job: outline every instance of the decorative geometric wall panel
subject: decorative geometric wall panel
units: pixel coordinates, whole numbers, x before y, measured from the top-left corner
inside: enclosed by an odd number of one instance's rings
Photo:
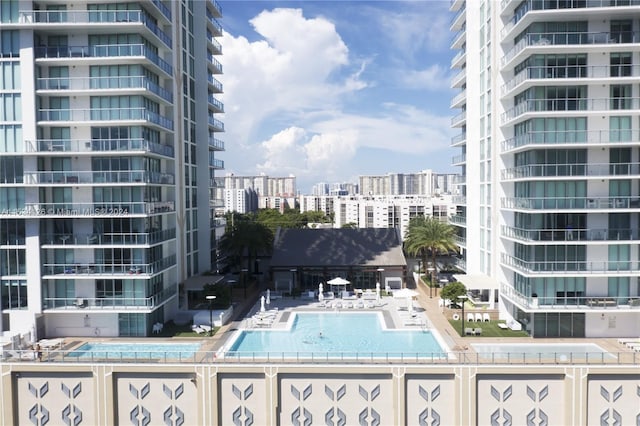
[[[514,426],[519,425],[534,426],[560,425],[565,424],[565,398],[564,377],[559,375],[524,375],[477,375],[477,416],[478,424],[497,426]]]
[[[588,425],[617,425],[622,426],[627,425],[640,426],[640,374],[636,375],[629,375],[624,377],[608,375],[591,375],[588,379],[588,394],[587,398],[588,414]]]
[[[245,426],[249,426],[253,425],[258,426],[266,422],[267,414],[265,378],[264,375],[250,374],[244,374],[240,375],[232,374],[219,374],[218,388],[219,394],[219,416],[218,423],[222,425]]]
[[[73,373],[32,373],[23,372],[14,374],[17,397],[17,414],[18,424],[42,426],[47,425],[61,425],[74,426],[95,424],[95,410],[93,402],[92,391],[93,380],[91,374]]]
[[[149,375],[121,373],[114,376],[115,387],[116,423],[124,425],[144,426],[151,425],[182,426],[196,424],[198,420],[197,397],[197,391],[195,377],[187,374],[161,374]]]
[[[342,375],[329,374],[321,375],[311,374],[303,376],[291,374],[281,374],[279,388],[280,424],[288,424],[296,426],[319,425],[339,426],[352,425],[368,425],[377,426],[394,424],[394,400],[392,390],[393,381],[390,375],[371,374],[367,375],[346,374]]]
[[[406,394],[412,396],[407,398],[406,403],[407,407],[406,412],[407,423],[411,425],[429,426],[450,425],[455,424],[452,401],[455,401],[455,384],[453,375],[406,375]]]

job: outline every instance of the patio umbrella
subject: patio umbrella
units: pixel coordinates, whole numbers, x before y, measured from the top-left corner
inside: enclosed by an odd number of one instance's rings
[[[414,314],[413,307],[412,297],[407,297],[407,306],[410,317],[413,317]]]
[[[380,301],[380,283],[378,282],[376,282],[376,302],[379,303]]]
[[[270,289],[267,289],[266,292],[266,301],[265,301],[268,306],[270,303]]]
[[[323,301],[324,296],[323,293],[323,286],[322,281],[320,284],[319,282],[318,292],[319,290],[318,297],[319,301]]]
[[[260,311],[263,312],[265,311],[265,296],[261,296],[261,304]]]
[[[330,280],[326,282],[332,287],[332,291],[334,287],[338,287],[338,290],[345,289],[346,289],[346,285],[350,284],[350,281],[340,277],[337,277]]]

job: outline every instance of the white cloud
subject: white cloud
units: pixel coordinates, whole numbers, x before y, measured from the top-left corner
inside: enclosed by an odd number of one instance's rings
[[[449,90],[450,82],[450,77],[446,68],[438,64],[434,64],[422,70],[416,70],[404,71],[400,77],[402,82],[405,87],[415,89],[422,89],[434,91]]]

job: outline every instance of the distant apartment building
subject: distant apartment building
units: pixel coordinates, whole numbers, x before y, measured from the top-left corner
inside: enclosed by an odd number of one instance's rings
[[[243,213],[265,208],[283,211],[285,209],[295,207],[296,187],[296,177],[292,175],[285,177],[271,177],[266,175],[250,176],[237,176],[233,174],[227,174],[224,178],[224,187],[218,189],[217,193],[225,200],[224,212],[235,211]],[[244,194],[245,197],[257,197],[255,204],[253,201],[245,203],[245,208],[250,210],[242,211],[236,210],[238,203],[233,203],[228,204],[227,200],[231,201],[236,197],[241,197],[240,192],[233,192],[237,195],[228,195],[227,191],[236,190],[246,190],[244,189],[252,190]]]
[[[258,209],[258,196],[256,192],[253,188],[247,188],[243,189],[224,189],[224,198],[225,212],[235,212],[243,214],[255,211]]]
[[[437,174],[430,170],[425,170],[418,173],[389,173],[385,175],[359,176],[359,194],[364,195],[423,195],[428,196],[438,194],[452,194],[456,190],[452,184],[454,180],[454,174]]]
[[[450,85],[458,91],[451,101],[451,107],[459,110],[450,123],[459,131],[450,143],[461,150],[452,162],[462,170],[457,214],[451,218],[458,231],[462,266],[468,275],[460,278],[471,290],[486,291],[492,303],[498,291],[501,317],[517,321],[535,337],[619,337],[640,335],[640,123],[640,38],[640,4],[636,1],[451,1],[454,57],[450,66],[456,71]]]
[[[215,76],[222,73],[222,66],[215,57],[223,51],[216,38],[222,35],[220,5],[215,1],[52,1],[2,0],[0,10],[0,219],[0,302],[4,317],[0,329],[16,332],[32,331],[37,336],[150,336],[153,323],[169,321],[178,308],[178,284],[191,276],[209,270],[216,251],[209,238],[218,227],[209,201],[216,170],[224,168],[217,153],[225,148],[217,136],[225,127],[215,116],[223,111],[223,105],[216,97],[223,89]]]
[[[298,202],[301,212],[310,211],[321,211],[328,215],[333,215],[333,226],[337,228],[347,225],[351,225],[361,228],[382,228],[395,227],[399,228],[402,237],[411,218],[418,216],[437,217],[446,222],[449,216],[455,213],[455,205],[451,196],[445,196],[435,197],[399,195],[395,196],[298,196]]]

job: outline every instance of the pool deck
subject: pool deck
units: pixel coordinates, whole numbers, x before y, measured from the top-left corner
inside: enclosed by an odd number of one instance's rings
[[[291,313],[300,311],[311,312],[323,311],[328,312],[338,310],[342,312],[372,312],[381,311],[387,328],[408,329],[435,329],[450,351],[476,354],[470,343],[534,343],[538,344],[549,343],[595,343],[605,351],[614,353],[625,352],[633,353],[633,351],[618,342],[617,338],[542,338],[520,337],[502,337],[462,336],[450,325],[447,314],[439,304],[439,295],[435,293],[431,299],[427,287],[419,285],[415,290],[419,293],[414,299],[414,311],[415,317],[411,317],[406,307],[406,299],[395,299],[391,297],[381,297],[381,306],[359,308],[353,307],[345,307],[345,302],[358,302],[353,300],[347,300],[335,299],[329,302],[341,301],[344,307],[336,308],[333,304],[331,308],[322,307],[317,299],[303,298],[282,298],[272,299],[270,304],[265,306],[266,311],[276,311],[272,324],[268,326],[256,325],[252,317],[260,312],[260,301],[245,307],[246,315],[220,328],[217,333],[206,341],[203,350],[212,350],[216,351],[222,348],[229,338],[239,329],[281,329],[285,328]],[[471,323],[475,326],[481,327],[481,323]]]

